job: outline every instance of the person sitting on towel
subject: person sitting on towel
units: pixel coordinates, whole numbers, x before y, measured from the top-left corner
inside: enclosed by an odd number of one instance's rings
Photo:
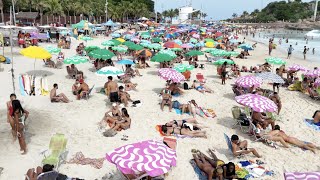
[[[245,154],[249,154],[251,153],[255,155],[256,157],[261,158],[261,157],[258,153],[254,148],[247,148],[248,144],[248,142],[246,140],[240,141],[238,136],[236,135],[232,135],[231,138],[232,147],[232,151],[234,156],[239,156]]]

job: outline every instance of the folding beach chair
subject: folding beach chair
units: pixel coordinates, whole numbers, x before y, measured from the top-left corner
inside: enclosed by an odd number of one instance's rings
[[[44,154],[44,159],[42,160],[42,164],[47,164],[54,165],[57,171],[58,171],[59,166],[66,160],[66,158],[68,151],[66,151],[66,148],[67,140],[64,135],[65,134],[61,134],[57,133],[51,138],[49,146],[49,149],[42,152],[41,153],[43,156]],[[49,151],[52,153],[48,156],[46,156],[46,152]]]
[[[199,82],[205,82],[204,76],[200,73],[197,73],[196,77]]]
[[[238,125],[243,133],[244,132],[243,130],[243,126],[241,125],[245,122],[244,121],[240,119],[241,110],[240,107],[236,106],[234,106],[233,108],[232,106],[231,112],[232,110],[232,115],[235,122],[235,123],[232,128],[236,128]]]
[[[84,99],[88,100],[95,85],[93,85],[92,88],[89,89],[89,91],[84,91],[83,94],[82,98],[86,98]]]
[[[227,134],[224,133],[224,136],[228,146],[229,151],[233,154],[232,149],[232,143],[230,139]]]

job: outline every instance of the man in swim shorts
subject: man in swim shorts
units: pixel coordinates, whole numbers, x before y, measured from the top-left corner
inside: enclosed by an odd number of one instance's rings
[[[113,78],[112,76],[108,76],[107,90],[107,94],[109,97],[110,102],[119,102],[119,97],[118,93],[119,89],[118,90],[118,85],[114,80],[113,82]]]

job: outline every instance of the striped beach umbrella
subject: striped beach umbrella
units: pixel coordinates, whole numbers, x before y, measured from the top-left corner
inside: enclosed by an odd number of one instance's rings
[[[241,105],[249,107],[253,109],[253,111],[260,112],[273,112],[277,111],[278,108],[276,104],[271,100],[263,96],[262,96],[255,94],[247,94],[243,95],[237,96],[235,98],[237,103],[241,104]]]
[[[307,68],[304,67],[300,65],[296,64],[292,65],[288,67],[289,70],[298,71],[307,71]]]
[[[314,83],[315,86],[318,87],[320,86],[320,77],[316,79]]]
[[[280,76],[274,73],[270,72],[263,72],[261,73],[257,73],[256,76],[257,77],[263,80],[274,83],[284,84],[285,82]]]
[[[181,73],[182,73],[188,70],[189,71],[193,70],[194,68],[194,66],[193,65],[183,64],[179,64],[175,66],[174,67],[173,69]]]
[[[283,59],[275,57],[270,57],[265,59],[267,63],[268,62],[269,64],[282,65],[287,63],[283,60]]]
[[[86,57],[82,56],[71,56],[73,57],[69,57],[65,59],[64,59],[63,63],[64,61],[64,64],[79,64],[88,62],[88,59]]]
[[[250,87],[255,86],[253,87],[258,87],[262,84],[262,80],[261,79],[251,75],[246,75],[248,76],[242,76],[240,77],[235,80],[235,84],[241,87],[249,88]]]
[[[162,68],[157,72],[159,72],[159,76],[163,79],[166,80],[170,80],[174,82],[178,83],[185,80],[185,78],[182,74],[175,70],[170,68]]]
[[[96,74],[96,75],[101,76],[117,76],[124,75],[124,72],[121,70],[115,67],[111,66],[106,66],[108,67],[104,67],[97,71]]]

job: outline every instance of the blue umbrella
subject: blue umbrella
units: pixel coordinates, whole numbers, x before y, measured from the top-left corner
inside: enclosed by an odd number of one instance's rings
[[[105,26],[113,26],[114,24],[112,20],[107,21],[109,22],[104,23]]]
[[[245,50],[253,50],[253,47],[251,45],[247,44],[242,44],[238,47]]]
[[[173,41],[179,45],[182,45],[183,44],[181,40],[177,39]]]
[[[199,42],[194,45],[197,47],[204,47],[205,46],[204,42]]]
[[[175,37],[171,34],[167,34],[166,37],[167,38],[172,39],[170,38],[174,38]]]
[[[115,38],[119,38],[121,35],[118,33],[114,33],[110,35]]]
[[[128,65],[136,64],[132,61],[134,60],[127,59],[124,59],[119,61],[118,60],[117,64]]]
[[[131,34],[127,34],[127,36],[126,34],[124,38],[128,40],[132,38],[133,36]]]

